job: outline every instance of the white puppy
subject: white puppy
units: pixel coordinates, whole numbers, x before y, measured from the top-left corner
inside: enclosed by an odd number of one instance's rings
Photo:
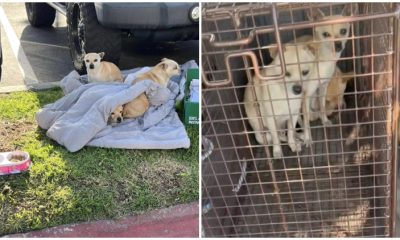
[[[88,78],[88,82],[111,82],[115,81],[119,82],[123,82],[123,76],[121,72],[118,67],[114,64],[110,62],[102,61],[101,60],[104,56],[104,52],[100,52],[102,53],[89,53],[85,55],[84,59],[87,71]]]
[[[286,71],[284,79],[279,80],[263,81],[254,76],[252,80],[247,85],[244,96],[244,107],[251,126],[255,132],[257,142],[261,144],[265,144],[262,132],[264,125],[271,132],[266,135],[268,143],[272,137],[273,147],[273,157],[278,158],[283,156],[278,131],[288,128],[288,144],[293,152],[301,151],[301,143],[295,140],[295,126],[300,114],[302,99],[302,82],[310,77],[311,73],[315,71],[316,64],[315,62],[314,49],[307,45],[297,46],[291,45],[287,45],[283,47]],[[265,76],[279,75],[281,72],[281,64],[280,59],[277,55],[277,48],[269,48],[270,54],[273,59],[270,67],[263,69],[262,74]],[[258,116],[257,106],[261,115],[261,122]],[[256,92],[254,97],[253,90]]]
[[[350,25],[349,23],[340,23],[336,24],[317,26],[314,29],[314,37],[310,35],[306,35],[296,39],[296,43],[311,45],[313,45],[316,50],[316,59],[318,62],[318,68],[314,71],[312,73],[309,81],[304,82],[303,88],[304,88],[305,97],[302,108],[304,119],[305,134],[304,139],[306,146],[310,146],[312,141],[311,137],[310,124],[311,99],[318,99],[320,108],[319,116],[324,125],[330,125],[331,121],[327,117],[325,107],[325,99],[328,83],[332,78],[336,68],[336,64],[345,46],[347,39],[342,39],[348,37]],[[342,14],[340,15],[325,16],[319,9],[315,10],[313,16],[309,17],[314,21],[329,20],[342,18],[344,13],[349,12],[349,4],[343,10]]]

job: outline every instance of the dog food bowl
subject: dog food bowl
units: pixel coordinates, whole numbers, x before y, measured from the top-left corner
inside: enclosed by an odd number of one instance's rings
[[[0,175],[16,174],[19,173],[29,170],[30,167],[32,162],[31,162],[29,154],[27,152],[19,151],[13,151],[11,152],[4,152],[0,153]]]

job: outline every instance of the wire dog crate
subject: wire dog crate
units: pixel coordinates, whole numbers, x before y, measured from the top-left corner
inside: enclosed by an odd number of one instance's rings
[[[208,3],[202,5],[202,132],[203,136],[202,199],[203,212],[202,217],[203,234],[207,237],[306,237],[393,236],[396,207],[396,130],[397,123],[400,56],[399,20],[400,6],[392,3]],[[318,120],[311,122],[312,143],[310,147],[303,146],[301,152],[292,152],[287,143],[281,142],[284,157],[274,158],[271,150],[272,142],[261,144],[256,141],[244,105],[244,94],[247,84],[255,74],[262,81],[275,81],[284,78],[284,67],[281,63],[282,74],[275,76],[265,76],[263,70],[273,61],[268,51],[272,43],[277,47],[283,59],[282,50],[286,43],[300,36],[313,33],[313,27],[341,23],[350,23],[350,33],[337,65],[344,72],[354,71],[354,79],[348,83],[344,93],[345,107],[339,106],[330,117],[333,125],[324,125]],[[351,16],[319,21],[310,21],[307,15],[318,9],[328,16],[339,14],[346,7],[350,8]],[[263,126],[263,135],[269,130]],[[258,119],[263,118],[258,111]]]

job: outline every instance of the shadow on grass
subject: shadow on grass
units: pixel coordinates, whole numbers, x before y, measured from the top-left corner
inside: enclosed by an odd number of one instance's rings
[[[86,147],[75,153],[71,153],[46,136],[46,131],[39,128],[33,122],[32,131],[19,138],[14,144],[19,148],[30,153],[33,163],[31,170],[27,173],[13,176],[0,177],[0,190],[9,187],[8,193],[0,193],[0,205],[2,214],[0,214],[0,235],[29,231],[46,227],[83,221],[120,217],[129,214],[135,214],[146,210],[198,200],[198,128],[192,126],[187,129],[193,146],[189,149],[165,150],[129,150]],[[37,92],[37,97],[40,107],[55,101],[63,95],[59,88],[45,91]]]

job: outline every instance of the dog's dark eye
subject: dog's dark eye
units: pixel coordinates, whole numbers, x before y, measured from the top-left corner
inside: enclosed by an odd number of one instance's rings
[[[89,60],[86,60],[87,63],[89,63]]]
[[[328,32],[324,32],[323,35],[323,37],[327,38],[331,36]]]
[[[345,35],[347,33],[347,29],[341,29],[340,32],[341,35]]]
[[[303,76],[306,76],[309,72],[309,70],[303,70],[302,73]]]
[[[290,77],[292,75],[288,72],[286,72],[285,75],[286,77]]]
[[[95,59],[94,62],[97,62],[99,60]]]
[[[111,116],[114,116],[114,113],[111,113]]]

